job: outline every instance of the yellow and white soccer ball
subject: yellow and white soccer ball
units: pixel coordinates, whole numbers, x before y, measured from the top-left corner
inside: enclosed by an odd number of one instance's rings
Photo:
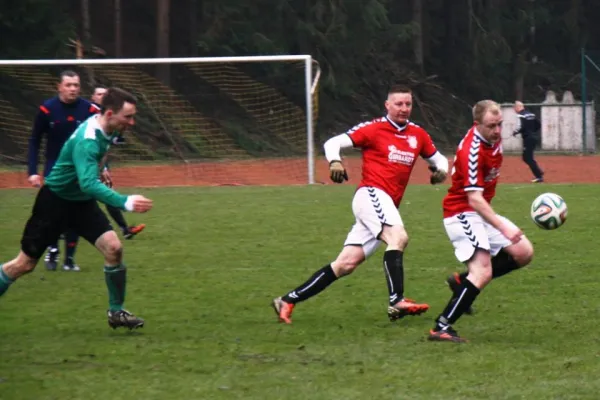
[[[562,226],[567,218],[568,210],[566,203],[562,197],[554,193],[543,193],[534,200],[531,206],[531,217],[534,223],[539,227],[546,230],[552,230]]]

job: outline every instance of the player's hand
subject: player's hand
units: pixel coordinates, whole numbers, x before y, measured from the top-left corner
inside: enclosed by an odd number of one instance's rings
[[[429,170],[433,173],[432,174],[430,178],[430,182],[432,185],[439,184],[445,181],[447,177],[447,172],[442,170],[440,170],[433,166],[429,166]]]
[[[333,182],[337,183],[341,183],[345,180],[347,181],[348,180],[348,176],[346,170],[341,161],[335,160],[330,163],[329,169],[330,171],[330,177]]]
[[[34,187],[41,187],[42,181],[41,176],[36,174],[37,175],[32,175],[28,177],[28,182]]]
[[[113,184],[111,175],[109,170],[105,168],[102,172],[100,178],[101,182],[102,182],[107,186],[110,188],[112,188]]]
[[[501,232],[506,238],[510,240],[512,244],[514,244],[518,243],[521,239],[523,235],[522,231],[518,228],[509,226],[504,228]]]
[[[132,195],[128,197],[128,200],[131,204],[131,211],[139,213],[144,213],[148,211],[152,208],[153,204],[152,200],[149,199],[141,195]]]

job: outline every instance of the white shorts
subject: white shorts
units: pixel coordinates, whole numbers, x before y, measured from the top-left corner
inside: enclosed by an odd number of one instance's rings
[[[371,187],[360,187],[355,194],[352,203],[352,208],[356,221],[346,239],[344,245],[361,245],[367,258],[376,251],[381,242],[379,238],[384,225],[394,226],[395,225],[403,225],[402,219],[398,210],[390,196],[380,189]]]
[[[489,251],[492,257],[498,254],[500,250],[512,244],[511,242],[495,228],[485,221],[478,213],[472,212],[466,212],[444,219],[443,222],[448,236],[455,250],[455,256],[461,262],[466,262],[471,258],[477,248]],[[497,215],[504,223],[510,226],[516,227],[512,222],[503,216]]]

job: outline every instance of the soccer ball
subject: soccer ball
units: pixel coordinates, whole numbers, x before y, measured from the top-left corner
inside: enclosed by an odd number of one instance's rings
[[[554,193],[543,193],[534,200],[531,206],[531,217],[534,223],[539,227],[546,230],[551,230],[556,229],[564,223],[567,218],[568,210],[566,203],[562,197]]]

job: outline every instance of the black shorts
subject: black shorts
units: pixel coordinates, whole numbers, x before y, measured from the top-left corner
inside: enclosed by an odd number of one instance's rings
[[[26,224],[21,241],[21,248],[24,253],[33,258],[38,259],[43,255],[47,247],[56,242],[61,234],[69,230],[73,231],[94,245],[97,239],[106,232],[112,230],[110,222],[99,206],[96,200],[78,201],[71,201],[60,198],[45,185],[38,192],[33,208],[31,216]]]

